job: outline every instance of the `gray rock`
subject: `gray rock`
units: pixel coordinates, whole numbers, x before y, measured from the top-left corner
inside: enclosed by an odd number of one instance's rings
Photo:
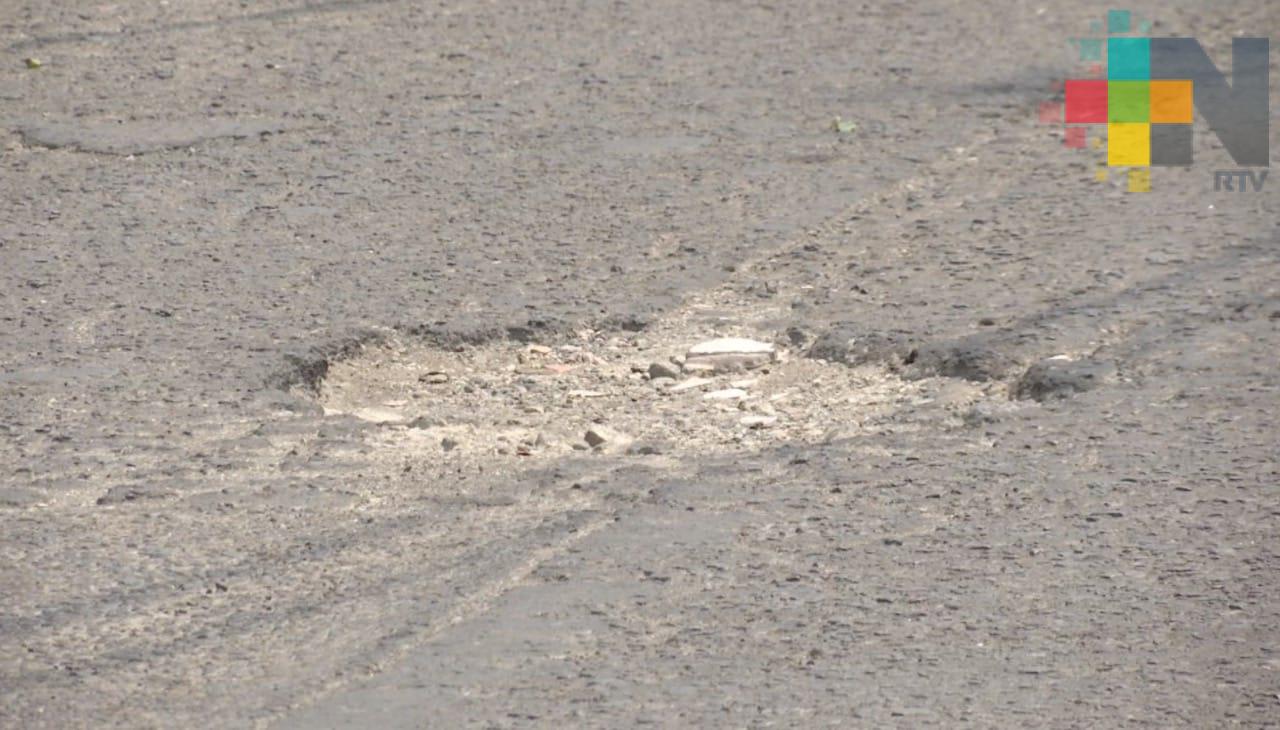
[[[584,440],[588,446],[598,450],[624,450],[634,441],[631,437],[624,433],[604,425],[595,425],[584,434]]]
[[[681,376],[680,369],[671,364],[660,362],[653,362],[648,367],[648,374],[651,379],[666,378],[675,379]]]

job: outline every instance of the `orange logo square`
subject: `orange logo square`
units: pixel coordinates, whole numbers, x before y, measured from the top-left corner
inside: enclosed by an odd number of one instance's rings
[[[1150,101],[1150,123],[1160,123],[1190,124],[1193,120],[1193,89],[1191,80],[1152,80],[1149,87]]]

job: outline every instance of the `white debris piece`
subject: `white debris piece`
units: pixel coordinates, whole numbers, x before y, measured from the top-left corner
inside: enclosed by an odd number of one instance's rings
[[[686,355],[685,370],[704,369],[708,365],[717,373],[752,369],[774,362],[777,358],[777,351],[774,344],[742,338],[719,338],[695,344]]]

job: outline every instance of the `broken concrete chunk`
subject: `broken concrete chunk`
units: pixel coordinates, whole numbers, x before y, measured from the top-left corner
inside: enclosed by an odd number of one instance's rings
[[[711,400],[728,400],[744,398],[748,395],[747,391],[739,388],[729,388],[714,391],[704,394],[703,398]]]
[[[719,338],[695,344],[686,355],[685,370],[689,371],[694,368],[705,369],[708,365],[712,371],[718,373],[752,369],[774,362],[777,358],[777,352],[774,344],[742,338]]]

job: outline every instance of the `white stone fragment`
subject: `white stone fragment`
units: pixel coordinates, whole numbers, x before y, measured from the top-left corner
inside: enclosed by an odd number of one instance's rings
[[[776,350],[775,346],[769,343],[742,338],[719,338],[698,343],[689,349],[686,357],[732,354],[766,354],[773,355]]]
[[[718,373],[752,369],[771,363],[777,359],[778,354],[774,344],[742,338],[719,338],[699,343],[690,348],[686,356],[685,370],[689,371],[693,368],[704,369],[709,365],[713,371]]]

